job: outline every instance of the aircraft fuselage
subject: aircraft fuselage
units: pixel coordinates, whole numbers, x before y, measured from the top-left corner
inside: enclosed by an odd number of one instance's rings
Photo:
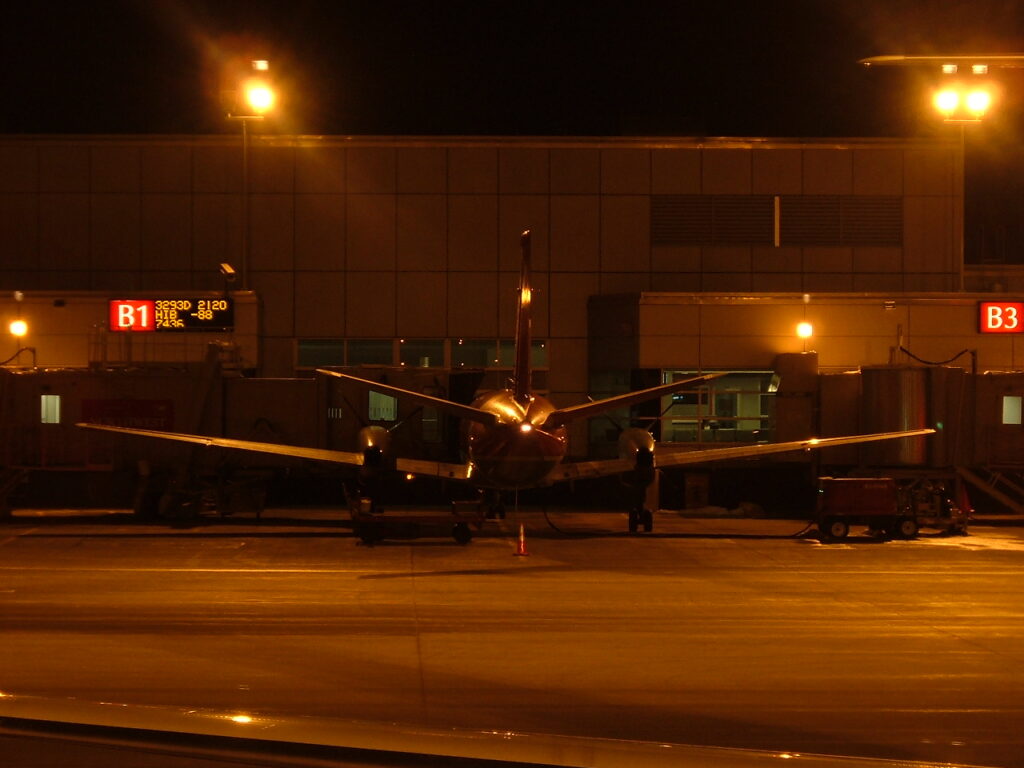
[[[567,433],[564,426],[544,430],[543,425],[555,408],[547,399],[536,395],[530,395],[520,403],[511,390],[486,392],[474,401],[473,406],[496,415],[497,423],[493,425],[470,421],[466,423],[466,445],[472,467],[472,482],[480,487],[508,490],[532,487],[541,484],[565,456],[567,447]]]

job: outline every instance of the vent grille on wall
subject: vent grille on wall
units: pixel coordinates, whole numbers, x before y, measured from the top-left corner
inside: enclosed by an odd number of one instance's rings
[[[900,196],[864,196],[790,195],[779,197],[778,242],[775,230],[775,197],[766,195],[653,195],[651,201],[651,241],[653,245],[771,245],[775,243],[784,246],[816,245],[823,246],[901,246],[903,239],[903,204]]]
[[[729,195],[654,195],[651,201],[651,227],[652,245],[772,244],[773,240],[773,196]]]

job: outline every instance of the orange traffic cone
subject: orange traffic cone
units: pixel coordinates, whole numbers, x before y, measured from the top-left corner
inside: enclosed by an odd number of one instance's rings
[[[514,554],[517,556],[528,556],[529,554],[526,547],[524,524],[520,524],[519,533],[516,550]]]

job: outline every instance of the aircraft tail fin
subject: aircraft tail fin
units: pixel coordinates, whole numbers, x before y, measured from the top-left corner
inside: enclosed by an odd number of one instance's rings
[[[531,311],[532,289],[530,281],[531,235],[530,230],[524,230],[521,235],[522,264],[516,314],[515,337],[515,355],[512,382],[514,399],[521,404],[525,404],[529,398],[531,383],[531,354],[532,350],[531,327]]]

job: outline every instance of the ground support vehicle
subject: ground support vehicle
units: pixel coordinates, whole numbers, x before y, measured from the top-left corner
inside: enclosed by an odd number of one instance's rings
[[[951,485],[939,479],[914,476],[900,477],[821,477],[817,505],[817,526],[823,540],[831,541],[845,539],[854,525],[864,525],[871,536],[882,539],[914,539],[922,526],[937,528],[949,533],[966,534],[969,511],[952,499]]]
[[[450,511],[423,509],[382,510],[374,507],[370,498],[361,496],[354,496],[348,499],[354,533],[364,544],[372,545],[387,539],[412,539],[428,536],[451,535],[458,544],[467,544],[482,527],[485,517],[484,511],[477,502],[463,503],[453,502]]]

